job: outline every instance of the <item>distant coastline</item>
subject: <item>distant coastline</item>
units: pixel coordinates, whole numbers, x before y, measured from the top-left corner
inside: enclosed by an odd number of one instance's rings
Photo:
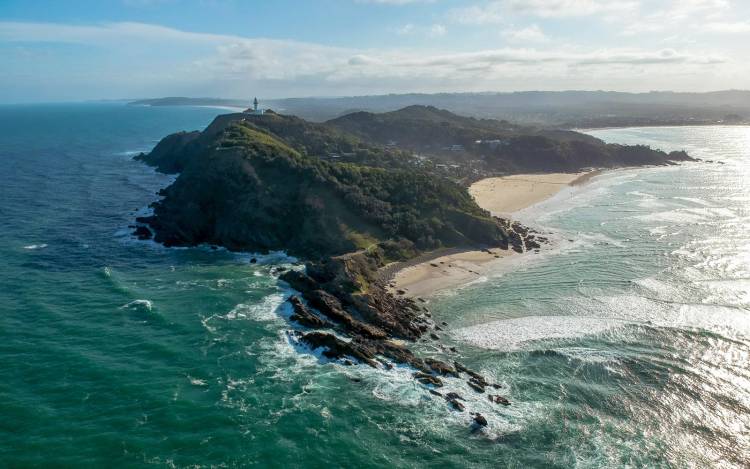
[[[246,100],[202,97],[204,98],[176,97],[165,97],[160,98],[133,100],[128,102],[128,105],[141,106],[186,106],[207,107],[225,109],[236,111],[241,111],[250,108],[252,104],[250,100]]]

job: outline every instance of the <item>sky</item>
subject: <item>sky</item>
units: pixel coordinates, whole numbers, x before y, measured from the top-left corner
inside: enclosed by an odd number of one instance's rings
[[[0,0],[0,103],[187,96],[240,98],[366,95],[389,93],[553,90],[607,90],[640,92],[653,90],[698,91],[750,88],[750,0],[79,0]]]

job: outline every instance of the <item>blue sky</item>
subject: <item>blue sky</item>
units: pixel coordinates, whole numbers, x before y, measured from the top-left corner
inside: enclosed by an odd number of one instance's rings
[[[152,97],[170,95],[240,97],[276,97],[421,92],[598,89],[630,91],[666,90],[695,91],[750,87],[750,0],[285,0],[133,0],[65,1],[1,0],[0,9],[0,102],[54,101],[86,99]]]

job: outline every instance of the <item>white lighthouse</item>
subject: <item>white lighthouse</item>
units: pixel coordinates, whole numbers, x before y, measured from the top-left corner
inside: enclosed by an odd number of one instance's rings
[[[256,96],[253,101],[253,108],[246,111],[244,112],[254,115],[262,115],[264,114],[263,110],[259,109],[259,102]]]

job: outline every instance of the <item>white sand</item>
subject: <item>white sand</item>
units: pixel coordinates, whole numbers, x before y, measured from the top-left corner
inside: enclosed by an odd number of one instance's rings
[[[508,217],[513,213],[545,200],[590,173],[552,173],[546,174],[515,175],[511,176],[485,179],[478,181],[470,187],[469,191],[479,206],[489,211],[495,216]]]
[[[467,284],[492,270],[507,257],[516,254],[511,250],[490,249],[490,253],[482,251],[471,251],[443,256],[430,261],[407,267],[397,272],[393,280],[393,291],[402,290],[410,297],[427,297],[441,290],[452,288]],[[472,185],[469,191],[479,206],[489,211],[495,216],[508,217],[513,213],[543,201],[570,185],[579,184],[593,176],[596,172],[584,173],[558,173],[508,176],[481,180]]]
[[[469,251],[443,256],[430,261],[407,267],[397,272],[393,280],[395,286],[393,290],[404,290],[409,297],[426,297],[440,290],[467,284],[483,275],[495,264],[515,252],[511,250],[491,249],[490,253],[482,251]]]

